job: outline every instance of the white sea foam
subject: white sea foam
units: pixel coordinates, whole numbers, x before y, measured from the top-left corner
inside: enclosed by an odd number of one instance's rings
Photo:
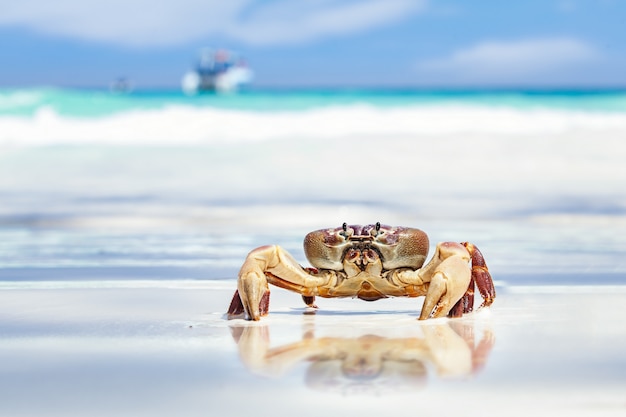
[[[276,201],[340,201],[377,201],[388,204],[398,202],[433,213],[456,211],[462,206],[465,213],[516,212],[540,201],[542,206],[560,204],[557,199],[573,205],[575,212],[588,209],[603,213],[621,213],[626,200],[626,140],[626,114],[461,106],[419,106],[386,109],[362,105],[289,112],[261,112],[225,110],[210,108],[170,107],[162,110],[135,110],[98,118],[75,118],[61,116],[50,109],[40,109],[34,117],[5,116],[0,118],[0,146],[5,152],[0,169],[0,188],[21,193],[20,200],[12,199],[13,211],[41,203],[28,200],[54,189],[55,205],[62,203],[61,195],[71,193],[81,197],[112,194],[119,196],[151,195],[180,197],[201,195],[220,200],[250,200],[272,204]],[[56,152],[39,151],[43,145],[59,144],[85,145]],[[121,201],[114,206],[134,210],[138,203]],[[150,213],[142,206],[141,218],[147,219]],[[7,152],[25,146],[29,152]],[[88,201],[82,201],[83,210],[89,206]],[[115,150],[128,145],[134,149]]]
[[[321,108],[299,111],[262,112],[178,106],[149,110],[134,110],[107,116],[82,118],[59,115],[53,108],[44,106],[39,108],[32,117],[20,116],[0,116],[0,145],[31,146],[56,144],[177,145],[208,144],[218,142],[234,142],[305,138],[320,139],[333,139],[345,137],[378,137],[434,135],[468,135],[477,134],[518,136],[527,135],[560,134],[585,130],[600,133],[609,130],[626,131],[626,114],[574,111],[551,109],[524,109],[455,105],[411,106],[399,108],[382,108],[366,105],[352,105]]]

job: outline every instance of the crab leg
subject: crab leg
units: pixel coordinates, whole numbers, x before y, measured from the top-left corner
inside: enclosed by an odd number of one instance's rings
[[[467,242],[462,243],[463,247],[464,245],[470,254],[472,261],[472,277],[483,299],[483,302],[479,308],[491,306],[496,296],[495,289],[491,275],[488,269],[483,256],[479,249],[474,244]]]
[[[266,314],[269,303],[269,283],[309,296],[313,296],[313,289],[328,282],[328,275],[311,275],[303,268],[298,263],[289,253],[278,245],[260,247],[250,252],[240,270],[238,280],[238,288],[227,314],[231,317],[242,313],[242,308],[247,320],[259,320],[261,316]]]
[[[472,261],[472,279],[466,292],[449,313],[448,317],[459,317],[466,313],[473,311],[474,303],[474,294],[475,286],[478,287],[480,293],[484,301],[479,308],[491,305],[496,296],[492,278],[482,255],[476,246],[467,242],[461,243],[469,251]]]

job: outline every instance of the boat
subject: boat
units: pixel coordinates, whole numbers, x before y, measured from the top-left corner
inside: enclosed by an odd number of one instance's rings
[[[195,68],[184,75],[181,81],[182,90],[187,94],[195,94],[203,92],[216,92],[220,93],[233,92],[239,90],[242,86],[251,82],[253,77],[253,74],[247,63],[236,54],[230,51],[223,49],[214,50],[205,49],[200,52],[198,61]]]
[[[113,94],[127,94],[132,92],[134,88],[134,83],[130,80],[124,77],[118,77],[109,84],[109,91]]]

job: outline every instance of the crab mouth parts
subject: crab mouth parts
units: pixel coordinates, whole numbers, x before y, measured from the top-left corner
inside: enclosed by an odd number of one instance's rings
[[[368,265],[376,262],[382,260],[382,257],[378,250],[367,243],[358,242],[357,244],[353,245],[346,250],[343,255],[344,260],[357,266],[361,271],[365,271]]]

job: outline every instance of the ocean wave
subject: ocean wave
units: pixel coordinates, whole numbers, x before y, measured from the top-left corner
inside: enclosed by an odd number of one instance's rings
[[[0,146],[36,146],[56,144],[167,145],[199,145],[223,142],[231,143],[252,141],[306,139],[333,139],[351,137],[407,137],[431,135],[527,135],[556,134],[586,130],[596,132],[611,130],[626,131],[626,114],[554,109],[521,109],[472,105],[438,105],[383,108],[365,104],[357,104],[293,111],[248,111],[174,105],[156,109],[134,109],[110,115],[94,117],[74,117],[60,114],[51,106],[39,106],[32,116],[8,115],[0,116]],[[15,103],[27,103],[37,98],[28,96],[16,96],[11,99]]]
[[[14,91],[12,92],[0,92],[0,112],[6,113],[7,112],[16,112],[35,109],[41,105],[43,97],[41,93],[30,91]]]

